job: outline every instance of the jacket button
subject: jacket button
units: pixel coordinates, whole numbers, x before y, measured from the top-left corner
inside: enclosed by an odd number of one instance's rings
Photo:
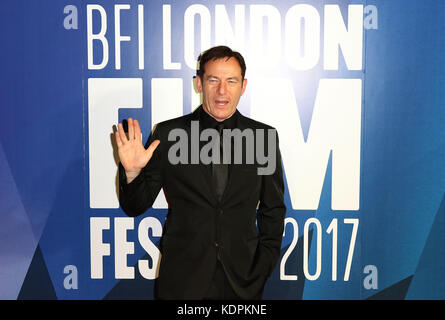
[[[221,214],[223,214],[223,209],[220,209],[219,212]]]

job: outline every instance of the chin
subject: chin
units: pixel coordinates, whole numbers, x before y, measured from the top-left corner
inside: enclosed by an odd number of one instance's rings
[[[230,114],[231,116],[230,112],[219,112],[217,113],[216,114],[217,118],[222,121],[228,118],[229,118]]]
[[[222,120],[226,119],[232,115],[232,110],[225,109],[221,110],[220,108],[215,108],[214,110],[215,115],[218,119],[222,119]]]

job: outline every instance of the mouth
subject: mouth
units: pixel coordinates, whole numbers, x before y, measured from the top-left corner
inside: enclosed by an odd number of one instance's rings
[[[226,107],[224,106],[228,105],[229,101],[227,100],[222,99],[219,99],[215,100],[215,105],[218,107]]]

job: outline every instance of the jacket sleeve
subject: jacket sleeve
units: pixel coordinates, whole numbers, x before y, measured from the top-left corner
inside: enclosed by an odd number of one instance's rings
[[[124,168],[120,162],[119,165],[119,202],[121,207],[128,216],[134,217],[140,215],[150,208],[154,202],[163,184],[162,177],[162,153],[161,149],[163,146],[161,138],[161,130],[159,125],[155,127],[155,128],[145,144],[146,149],[154,140],[159,139],[161,142],[154,152],[151,159],[136,178],[127,184],[127,180]]]
[[[266,275],[269,277],[280,257],[281,246],[284,228],[284,220],[286,212],[286,208],[284,202],[284,185],[280,149],[279,151],[278,133],[276,136],[276,167],[274,172],[270,175],[264,175],[259,204],[257,212],[257,224],[260,237],[258,251],[258,263],[264,267]]]

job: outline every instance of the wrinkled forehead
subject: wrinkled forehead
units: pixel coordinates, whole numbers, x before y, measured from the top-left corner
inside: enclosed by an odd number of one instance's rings
[[[205,63],[204,68],[204,77],[213,76],[219,76],[217,75],[228,77],[235,77],[241,79],[242,77],[242,72],[241,67],[237,59],[233,57],[224,57],[222,58],[215,58],[210,60]]]

